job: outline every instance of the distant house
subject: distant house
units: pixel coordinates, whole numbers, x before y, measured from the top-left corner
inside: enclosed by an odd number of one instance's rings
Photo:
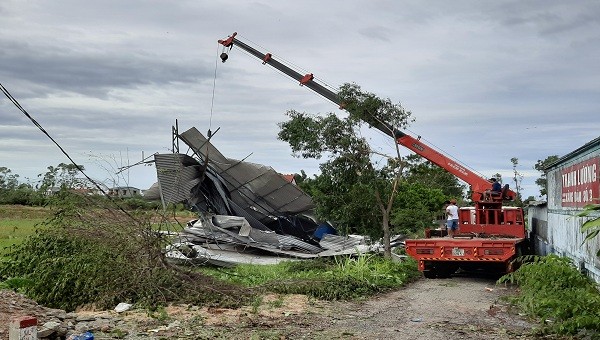
[[[60,191],[60,187],[48,187],[45,192],[45,196],[52,196]]]
[[[139,189],[134,187],[124,186],[122,187],[116,187],[110,188],[107,193],[111,196],[122,197],[130,197],[141,196],[143,192]]]
[[[291,183],[295,185],[297,184],[295,180],[295,175],[293,174],[281,174],[281,175],[286,181]]]

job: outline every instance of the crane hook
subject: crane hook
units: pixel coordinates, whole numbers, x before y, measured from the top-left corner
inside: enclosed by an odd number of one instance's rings
[[[226,52],[222,52],[220,55],[220,59],[221,59],[224,64],[228,58],[228,54]]]

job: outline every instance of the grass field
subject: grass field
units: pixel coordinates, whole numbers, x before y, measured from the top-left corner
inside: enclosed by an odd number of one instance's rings
[[[49,208],[14,205],[0,205],[0,258],[9,252],[8,247],[21,243],[28,236],[34,233],[38,225],[53,215]],[[174,214],[168,215],[166,220],[156,216],[155,228],[172,231],[179,231],[181,228],[180,223],[184,225],[188,221],[192,219],[197,218],[197,214],[187,211],[176,211]],[[175,222],[175,217],[179,222]]]
[[[8,252],[8,247],[19,244],[28,236],[34,233],[36,226],[50,216],[50,212],[49,209],[41,207],[33,207],[13,205],[0,205],[0,258]]]

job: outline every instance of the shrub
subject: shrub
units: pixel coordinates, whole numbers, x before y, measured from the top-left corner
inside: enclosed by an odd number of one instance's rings
[[[533,262],[523,264],[517,271],[506,275],[499,279],[499,283],[506,282],[518,283],[522,293],[509,300],[529,315],[541,320],[545,325],[539,332],[544,333],[555,333],[561,335],[575,335],[579,333],[594,334],[600,337],[600,294],[595,283],[578,271],[568,258],[564,258],[553,255],[543,257],[530,257]]]
[[[89,205],[81,200],[86,199],[65,192],[60,205],[53,206],[54,215],[45,225],[8,255],[9,261],[0,263],[0,278],[9,284],[19,278],[20,290],[39,303],[52,307],[70,310],[85,304],[94,304],[101,308],[111,308],[119,302],[132,302],[147,306],[155,306],[173,302],[204,304],[236,305],[244,301],[249,295],[234,286],[223,283],[201,274],[184,271],[165,262],[162,252],[165,240],[151,230],[150,215],[137,214],[135,218],[123,210],[91,208],[84,208]]]
[[[381,256],[370,254],[356,257],[322,258],[304,261],[288,261],[269,266],[259,265],[240,265],[232,269],[212,271],[212,274],[224,279],[251,287],[256,287],[266,291],[285,294],[304,294],[316,298],[327,300],[341,300],[352,299],[371,295],[402,286],[419,276],[415,261],[409,258],[406,262],[398,263],[385,259]]]

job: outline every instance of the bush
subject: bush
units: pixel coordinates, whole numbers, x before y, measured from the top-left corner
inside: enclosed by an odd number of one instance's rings
[[[517,271],[506,275],[499,279],[499,283],[506,282],[518,283],[522,293],[510,300],[529,315],[541,320],[545,325],[539,332],[547,334],[553,333],[561,335],[574,335],[583,333],[587,335],[594,334],[600,337],[600,294],[595,283],[578,271],[568,258],[564,258],[553,255],[543,257],[530,257],[533,262],[523,264]]]
[[[385,259],[381,256],[372,254],[355,257],[342,257],[334,259],[324,258],[302,261],[288,261],[269,266],[253,265],[242,265],[226,270],[213,271],[211,275],[216,275],[220,278],[251,287],[256,287],[266,291],[285,294],[303,294],[325,300],[345,300],[368,296],[391,289],[400,287],[413,280],[420,275],[417,269],[416,262],[409,258],[406,262],[398,263]]]
[[[36,191],[29,187],[23,186],[10,190],[0,189],[0,204],[13,205],[41,206],[45,204],[47,201],[46,197],[41,193]]]
[[[63,192],[63,205],[54,207],[54,216],[36,234],[27,239],[7,256],[8,261],[0,263],[0,279],[10,286],[17,282],[21,291],[41,304],[70,311],[81,305],[93,304],[101,308],[112,308],[120,302],[132,302],[147,306],[163,305],[170,302],[228,305],[238,305],[244,301],[249,295],[232,285],[228,285],[201,274],[184,271],[165,262],[162,252],[165,240],[153,232],[149,220],[151,216],[138,214],[135,219],[125,211],[109,209],[86,209],[87,204],[79,201],[83,199]]]

